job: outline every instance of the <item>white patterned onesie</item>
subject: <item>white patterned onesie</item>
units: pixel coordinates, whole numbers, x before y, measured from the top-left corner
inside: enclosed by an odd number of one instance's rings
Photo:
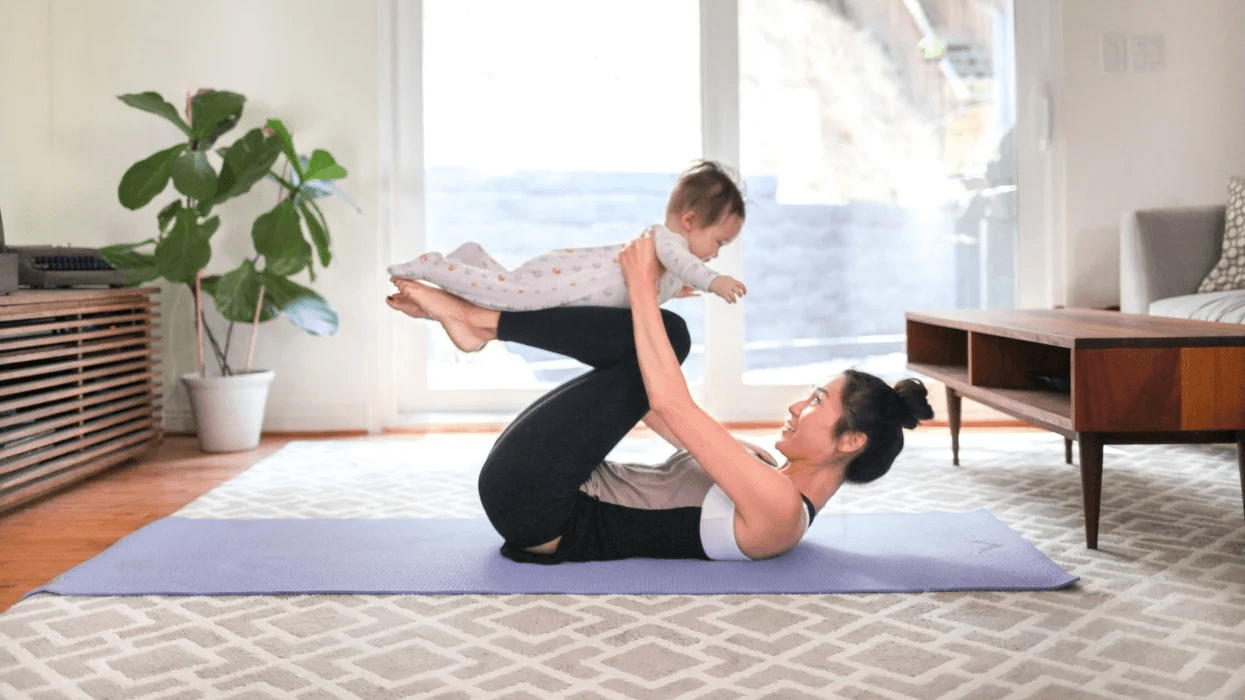
[[[426,253],[406,263],[387,268],[392,277],[428,281],[481,307],[507,311],[527,311],[566,306],[598,306],[629,308],[629,299],[618,258],[625,244],[560,249],[544,253],[509,271],[488,255],[478,243],[469,242],[446,256],[436,253]],[[685,284],[705,292],[718,273],[707,266],[690,252],[685,238],[661,225],[652,226],[657,257],[666,269],[659,280],[659,304],[674,298]]]

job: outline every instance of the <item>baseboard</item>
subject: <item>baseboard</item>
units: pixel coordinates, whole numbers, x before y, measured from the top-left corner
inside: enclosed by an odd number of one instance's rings
[[[162,427],[165,434],[175,435],[190,434],[195,434],[194,421],[189,409],[182,410],[165,408],[162,412]]]
[[[264,435],[368,435],[371,412],[366,404],[359,402],[351,402],[320,404],[310,404],[274,403],[270,402],[266,410],[262,431]],[[171,407],[163,412],[163,430],[168,434],[196,434],[193,415],[188,407]]]

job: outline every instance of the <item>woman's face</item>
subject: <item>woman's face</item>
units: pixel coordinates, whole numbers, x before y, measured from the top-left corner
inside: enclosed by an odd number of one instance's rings
[[[792,404],[788,408],[790,414],[775,447],[788,461],[803,461],[821,464],[837,451],[837,445],[833,433],[833,427],[842,414],[841,392],[844,380],[841,376],[823,386],[815,387],[809,396]]]

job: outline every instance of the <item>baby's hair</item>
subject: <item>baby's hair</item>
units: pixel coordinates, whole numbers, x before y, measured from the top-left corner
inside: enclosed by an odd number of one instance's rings
[[[711,160],[700,160],[683,172],[673,188],[666,213],[678,215],[691,209],[699,216],[702,226],[712,226],[728,215],[734,215],[745,219],[744,195],[735,173],[725,165]]]

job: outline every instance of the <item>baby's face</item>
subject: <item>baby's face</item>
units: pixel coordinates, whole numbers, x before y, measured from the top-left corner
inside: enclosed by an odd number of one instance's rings
[[[720,248],[728,244],[738,237],[743,225],[743,218],[733,214],[724,217],[714,224],[707,227],[702,227],[693,222],[688,228],[686,236],[689,244],[689,251],[699,259],[706,262],[717,257]]]

